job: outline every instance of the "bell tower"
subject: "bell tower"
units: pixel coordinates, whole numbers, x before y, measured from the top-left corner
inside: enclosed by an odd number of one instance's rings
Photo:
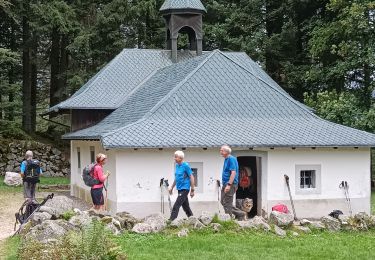
[[[177,46],[178,38],[180,33],[184,33],[188,35],[189,43],[189,49],[196,52],[197,56],[202,54],[202,40],[203,36],[202,21],[202,17],[206,10],[200,0],[166,0],[160,9],[160,11],[164,18],[166,23],[166,48],[171,51],[171,57],[173,62],[177,62]]]

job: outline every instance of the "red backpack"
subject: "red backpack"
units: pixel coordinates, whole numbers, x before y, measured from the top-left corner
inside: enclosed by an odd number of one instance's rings
[[[241,177],[240,181],[239,186],[244,189],[249,187],[251,185],[251,181],[248,175],[247,174],[243,174]]]
[[[282,204],[278,204],[272,207],[272,211],[277,211],[283,213],[288,213],[289,211],[286,205]]]

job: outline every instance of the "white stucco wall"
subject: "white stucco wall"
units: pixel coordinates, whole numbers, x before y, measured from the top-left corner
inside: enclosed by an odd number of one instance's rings
[[[290,206],[287,187],[285,183],[284,174],[287,174],[290,178],[291,193],[295,202],[297,217],[320,217],[329,213],[335,209],[339,209],[348,215],[348,208],[343,190],[339,188],[340,181],[347,181],[349,185],[349,193],[351,200],[353,213],[363,211],[370,213],[370,199],[371,195],[370,180],[370,149],[339,148],[339,149],[328,148],[306,149],[298,148],[294,150],[290,149],[276,149],[268,151],[268,169],[267,190],[268,202],[267,207],[269,213],[272,206],[279,202],[283,202]],[[296,194],[296,173],[295,165],[321,165],[321,190],[319,194]]]
[[[90,147],[93,146],[95,147],[95,155],[99,153],[105,153],[108,157],[107,163],[104,167],[104,171],[110,171],[111,173],[108,183],[109,188],[110,192],[108,192],[108,198],[111,210],[116,211],[116,180],[116,154],[114,150],[105,151],[101,145],[101,143],[97,141],[71,141],[71,183],[72,185],[71,194],[78,197],[85,199],[89,202],[91,202],[91,198],[89,194],[90,187],[86,186],[83,181],[81,177],[82,171],[85,166],[91,163],[90,156]],[[78,168],[78,163],[77,148],[81,149],[80,150],[81,156],[81,168]],[[76,194],[78,190],[73,187],[79,187],[81,190],[81,194]],[[82,190],[86,191],[84,195],[82,195]]]
[[[160,212],[161,191],[159,185],[161,178],[167,178],[171,185],[174,179],[174,149],[166,149],[162,150],[154,149],[143,149],[139,150],[121,150],[117,151],[117,173],[118,179],[117,186],[118,204],[117,206],[119,211],[128,211],[137,216],[143,216],[155,212]],[[190,162],[203,162],[203,179],[198,182],[203,185],[203,192],[197,192],[194,198],[189,201],[193,212],[199,213],[203,210],[218,211],[217,194],[218,188],[216,183],[216,179],[221,179],[221,171],[223,163],[223,159],[220,155],[218,149],[211,150],[195,149],[189,149],[185,154],[185,161]],[[169,215],[168,198],[167,194],[164,195],[166,215]],[[177,194],[177,190],[171,197],[172,203],[176,200]],[[184,215],[181,208],[180,215]]]
[[[284,178],[284,173],[290,177],[291,192],[295,202],[297,217],[319,218],[337,208],[348,214],[348,209],[343,190],[338,188],[341,181],[347,181],[350,187],[349,191],[353,212],[365,211],[370,214],[370,149],[341,148],[337,149],[329,148],[306,149],[298,148],[294,150],[275,148],[276,149],[243,150],[234,151],[234,156],[256,156],[261,158],[261,175],[258,181],[258,188],[261,201],[258,213],[269,214],[272,206],[278,203],[285,203],[291,209],[288,192]],[[81,163],[82,167],[90,163],[90,146],[95,146],[95,153],[102,152],[108,154],[108,163],[104,168],[112,173],[109,183],[109,190],[108,194],[110,207],[112,212],[128,211],[139,218],[152,213],[160,212],[161,193],[159,183],[161,178],[167,178],[172,185],[174,174],[174,163],[173,156],[175,149],[138,149],[125,149],[104,151],[99,142],[85,141],[72,141],[71,145],[72,153],[71,159],[72,165],[72,187],[76,186],[86,191],[86,199],[90,202],[89,187],[86,187],[80,177],[82,169],[78,169],[77,162],[77,147],[81,148]],[[187,162],[203,162],[203,180],[198,180],[203,186],[203,192],[198,192],[194,198],[190,200],[191,208],[196,215],[205,210],[215,212],[224,210],[218,204],[216,179],[221,180],[221,174],[223,159],[219,154],[218,149],[187,149],[185,153]],[[321,185],[319,194],[296,194],[296,165],[321,165]],[[164,198],[165,215],[169,217],[168,197],[166,192]],[[171,198],[172,204],[176,199],[176,191]],[[78,196],[83,194],[73,194],[77,191],[72,188],[73,195]],[[180,217],[185,215],[181,208]]]

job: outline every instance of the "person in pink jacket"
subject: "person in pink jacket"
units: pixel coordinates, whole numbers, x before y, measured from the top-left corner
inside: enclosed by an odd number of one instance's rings
[[[103,166],[107,161],[107,156],[101,153],[99,153],[96,157],[96,164],[94,167],[94,178],[100,181],[100,183],[95,185],[91,188],[91,195],[95,210],[103,210],[104,203],[103,190],[104,183],[105,181],[108,177],[110,173],[109,172],[105,174],[103,172]]]

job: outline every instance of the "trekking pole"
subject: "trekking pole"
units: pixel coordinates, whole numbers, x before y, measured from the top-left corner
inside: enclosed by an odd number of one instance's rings
[[[297,218],[294,205],[292,197],[290,188],[289,179],[288,175],[284,174],[284,176],[287,186],[288,190],[291,203],[294,217],[294,220],[297,220]]]
[[[350,215],[351,216],[352,216],[352,212],[350,199],[348,190],[349,186],[347,182],[348,181],[342,181],[339,186],[339,188],[344,190],[345,197],[347,204]]]
[[[164,184],[167,190],[168,194],[168,198],[170,211],[172,211],[172,207],[171,203],[172,205],[171,200],[169,190],[168,191],[169,183],[167,179],[165,181],[164,179]]]
[[[108,194],[109,178],[109,174],[106,180],[106,184],[104,185],[105,191],[105,211],[108,211]]]
[[[345,188],[347,196],[348,203],[349,207],[349,212],[351,217],[352,215],[352,211],[351,202],[349,194],[349,186],[346,180],[345,182]]]
[[[164,203],[163,188],[164,178],[162,178],[160,179],[160,183],[161,199],[161,213],[165,214],[164,213]]]
[[[13,237],[17,234],[19,234],[22,230],[23,227],[34,214],[35,213],[50,199],[52,199],[54,197],[54,193],[53,193],[49,195],[39,204],[39,205],[24,221],[20,226],[18,229],[12,236]]]
[[[217,185],[218,189],[217,195],[218,203],[218,209],[220,215],[220,191],[221,185],[220,180],[216,180]]]

